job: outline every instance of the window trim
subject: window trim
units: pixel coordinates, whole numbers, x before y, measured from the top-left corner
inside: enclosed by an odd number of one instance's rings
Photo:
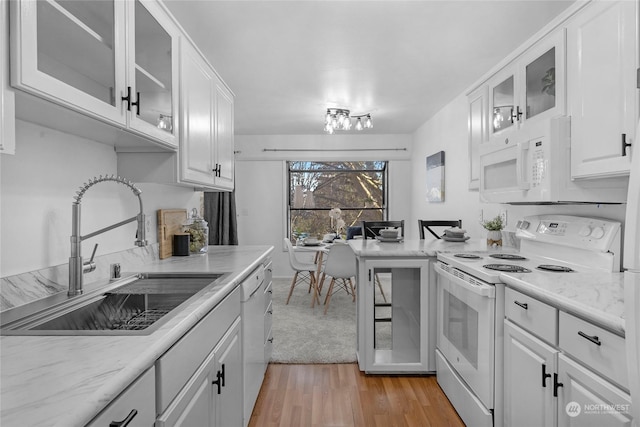
[[[297,162],[319,162],[336,163],[345,162],[342,160],[284,160],[282,163],[284,180],[283,181],[283,207],[284,211],[283,220],[283,225],[284,233],[287,238],[291,238],[290,230],[291,218],[291,210],[313,210],[324,211],[329,208],[314,208],[296,209],[291,207],[291,202],[290,198],[291,190],[290,163]],[[369,172],[373,171],[382,172],[382,207],[377,209],[382,209],[383,216],[383,220],[388,220],[389,216],[388,202],[389,180],[389,160],[352,160],[350,161],[371,162],[383,162],[385,166],[381,169],[368,169],[348,170],[348,172]],[[362,208],[341,208],[343,210],[362,210]],[[297,172],[314,171],[305,169],[293,169]],[[345,170],[335,169],[335,171],[342,172]]]

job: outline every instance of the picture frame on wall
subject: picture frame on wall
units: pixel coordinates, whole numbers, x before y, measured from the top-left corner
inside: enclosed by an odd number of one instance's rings
[[[443,150],[439,152],[431,155],[426,158],[426,196],[427,202],[437,203],[444,202],[445,198],[445,154]]]

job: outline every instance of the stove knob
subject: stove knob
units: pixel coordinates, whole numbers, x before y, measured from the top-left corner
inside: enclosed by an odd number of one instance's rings
[[[599,239],[603,237],[605,233],[604,229],[601,227],[596,227],[592,230],[591,235],[592,237],[596,239]]]
[[[592,231],[591,227],[588,225],[584,225],[579,231],[579,235],[583,237],[586,237],[590,235]]]

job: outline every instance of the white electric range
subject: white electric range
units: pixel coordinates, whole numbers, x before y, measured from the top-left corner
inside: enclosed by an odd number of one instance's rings
[[[435,268],[438,275],[437,293],[438,317],[437,325],[436,370],[439,384],[466,424],[477,426],[502,426],[502,370],[497,368],[502,366],[504,299],[504,286],[501,280],[501,274],[517,273],[520,280],[539,275],[569,275],[576,272],[620,272],[620,223],[600,218],[588,218],[564,215],[538,215],[523,218],[516,225],[516,237],[520,239],[520,250],[517,254],[500,251],[439,253]]]

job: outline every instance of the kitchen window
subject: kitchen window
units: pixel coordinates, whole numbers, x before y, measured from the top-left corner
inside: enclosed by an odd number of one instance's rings
[[[346,236],[346,228],[350,226],[359,226],[362,221],[383,220],[387,218],[387,161],[357,161],[335,162],[303,161],[288,161],[287,165],[288,173],[288,211],[289,237],[294,239],[301,233],[306,233],[310,236],[322,238],[324,234],[336,231],[336,222],[328,215],[333,208],[340,208],[341,218],[345,223],[345,227],[340,233]]]

